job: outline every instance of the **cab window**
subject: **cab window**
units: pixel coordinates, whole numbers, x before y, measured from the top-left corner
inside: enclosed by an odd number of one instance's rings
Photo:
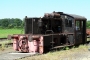
[[[72,27],[72,21],[71,17],[66,16],[65,19],[65,26],[68,27]]]

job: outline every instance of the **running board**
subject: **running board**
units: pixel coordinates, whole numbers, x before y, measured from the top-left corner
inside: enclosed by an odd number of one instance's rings
[[[50,49],[55,49],[65,47],[74,46],[72,45],[65,45],[61,46],[57,46]]]

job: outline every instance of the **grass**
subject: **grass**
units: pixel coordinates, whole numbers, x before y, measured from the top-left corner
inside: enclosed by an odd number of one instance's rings
[[[3,41],[0,41],[0,44],[3,44],[12,43],[12,40],[7,40]]]
[[[83,53],[88,51],[88,46],[86,45],[81,45],[77,48],[74,48],[74,47],[71,49],[67,50],[63,50],[59,51],[51,52],[41,55],[36,56],[28,57],[21,59],[17,59],[20,60],[63,60],[63,58],[69,58],[69,60],[73,60],[73,56],[72,58],[73,54],[80,53],[80,51],[82,55]]]
[[[0,54],[1,54],[13,51],[13,47],[11,46],[6,45],[4,44],[12,43],[14,41],[12,40],[3,40],[5,41],[0,41],[1,46],[0,47]]]
[[[12,40],[7,40],[3,41],[0,41],[1,46],[0,47],[0,51],[3,51],[7,48],[5,44],[12,43]]]
[[[87,41],[90,41],[90,38],[87,38]]]
[[[8,35],[19,34],[23,34],[24,33],[23,29],[0,29],[0,38],[7,38]],[[10,43],[13,41],[11,40],[6,40],[4,41],[0,41],[0,44],[3,46],[0,46],[0,51],[2,51],[8,48],[5,47],[5,44]]]
[[[6,47],[8,48],[4,47],[4,49],[1,49],[0,47],[0,54],[1,54],[14,51],[15,50],[11,50],[14,48],[10,47]]]
[[[9,35],[15,34],[19,34],[23,33],[23,29],[0,29],[0,38],[5,38]]]

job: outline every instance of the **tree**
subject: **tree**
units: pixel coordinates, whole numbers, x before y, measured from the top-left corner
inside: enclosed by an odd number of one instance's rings
[[[88,28],[90,28],[90,21],[87,21],[86,26]]]
[[[3,19],[2,18],[1,23],[2,28],[7,28],[9,24],[9,23],[8,19]]]
[[[22,21],[22,20],[17,18],[14,20],[14,24],[16,28],[17,28],[21,27]]]
[[[5,28],[15,28],[13,27],[17,28],[21,28],[23,25],[22,20],[18,18],[10,18],[12,19],[9,18],[5,19],[7,18],[3,19],[0,19],[0,27]]]

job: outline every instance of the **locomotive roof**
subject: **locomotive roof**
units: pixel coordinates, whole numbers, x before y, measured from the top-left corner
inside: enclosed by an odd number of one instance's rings
[[[72,17],[76,20],[88,20],[83,16],[78,15],[74,14],[70,14],[61,12],[55,12],[61,14],[61,15],[65,14],[63,15],[68,15]]]
[[[61,12],[55,12],[58,13],[61,15],[67,15],[72,17],[76,20],[88,20],[83,16],[82,16],[74,14],[69,14]],[[27,19],[33,18],[41,18],[39,17],[29,17],[27,18],[27,15],[26,17]]]
[[[65,14],[71,16],[72,17],[76,20],[88,20],[83,16],[82,16],[74,14]]]

